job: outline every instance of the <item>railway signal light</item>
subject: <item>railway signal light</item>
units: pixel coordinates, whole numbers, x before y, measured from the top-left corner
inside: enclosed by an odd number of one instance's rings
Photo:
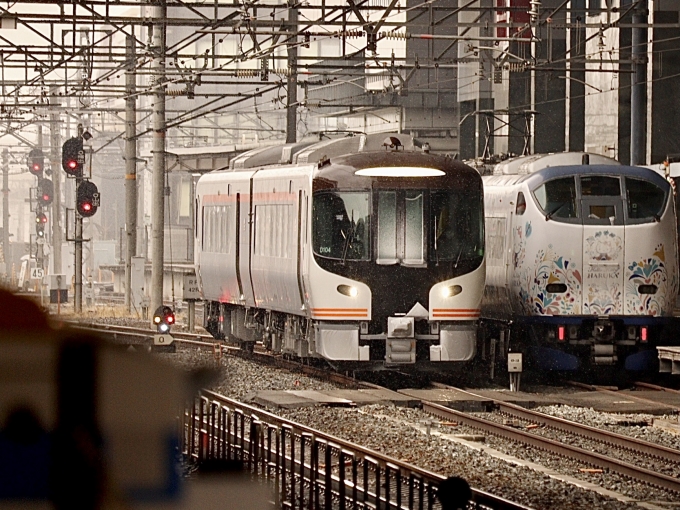
[[[47,221],[47,216],[43,213],[38,213],[35,218],[36,226],[36,234],[38,238],[45,238],[45,228]]]
[[[76,205],[79,214],[84,217],[89,217],[95,214],[100,204],[100,198],[97,186],[90,181],[82,181],[78,186],[76,196]]]
[[[154,313],[153,321],[156,326],[159,333],[164,334],[169,332],[171,327],[175,322],[175,315],[172,309],[168,306],[163,305],[158,307]]]
[[[44,168],[44,157],[43,152],[39,149],[33,149],[29,152],[28,161],[28,167],[30,172],[38,177],[42,177],[43,172]]]
[[[81,177],[84,162],[83,141],[81,137],[68,139],[62,146],[62,165],[65,172],[70,175],[76,177]]]
[[[53,182],[48,179],[41,179],[39,183],[38,190],[38,200],[40,204],[44,205],[48,205],[52,203],[53,199],[54,191]]]

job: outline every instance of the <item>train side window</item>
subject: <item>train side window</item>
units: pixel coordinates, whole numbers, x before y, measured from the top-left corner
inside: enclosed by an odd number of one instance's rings
[[[627,201],[627,210],[629,219],[659,219],[665,207],[666,201],[666,194],[663,189],[651,182],[645,180],[626,177],[625,181]]]
[[[526,210],[526,201],[523,192],[520,191],[517,196],[516,203],[516,209],[515,214],[519,216],[524,214]]]
[[[576,190],[574,176],[552,179],[544,183],[533,191],[534,198],[543,211],[548,219],[566,219],[578,217],[576,203]]]
[[[206,234],[205,236],[206,228],[206,221],[205,206],[201,207],[201,249],[206,252]]]

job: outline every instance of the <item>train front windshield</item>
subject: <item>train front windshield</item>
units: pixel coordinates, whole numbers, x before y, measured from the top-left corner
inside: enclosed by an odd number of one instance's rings
[[[607,224],[642,223],[658,221],[666,206],[668,197],[666,191],[654,183],[637,177],[619,176],[582,175],[556,178],[545,182],[533,190],[533,197],[548,219],[562,222],[588,224]]]
[[[429,262],[449,262],[457,265],[463,262],[476,266],[481,263],[483,256],[483,228],[481,196],[475,198],[461,190],[436,191],[423,189],[411,190],[380,190],[373,193],[359,192],[320,191],[313,195],[313,247],[315,254],[325,258],[344,260],[372,260],[381,265],[401,264],[405,266],[426,267]]]

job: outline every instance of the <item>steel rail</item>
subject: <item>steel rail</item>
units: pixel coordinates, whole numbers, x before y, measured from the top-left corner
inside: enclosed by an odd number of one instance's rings
[[[579,436],[619,447],[635,452],[640,452],[653,457],[680,464],[680,451],[675,449],[609,431],[597,429],[593,427],[525,408],[515,404],[492,399],[493,404],[502,412],[530,422],[566,432]],[[458,391],[480,398],[485,398],[470,391],[454,388]]]
[[[409,508],[417,508],[411,504],[415,501],[419,508],[431,508],[438,483],[444,480],[444,476],[376,452],[370,449],[285,419],[256,407],[239,402],[209,390],[203,390],[191,409],[184,413],[184,454],[199,461],[211,459],[239,459],[257,474],[271,475],[274,471],[277,489],[281,480],[285,484],[287,475],[291,482],[290,491],[282,490],[283,501],[288,497],[302,501],[306,497],[313,498],[312,487],[318,499],[319,485],[326,496],[355,503],[403,507],[404,500],[408,498]],[[142,328],[102,324],[86,324],[70,322],[66,324],[75,329],[101,334],[148,338],[155,332]],[[472,487],[472,500],[478,508],[505,510],[530,510],[532,508]],[[230,354],[244,352],[239,348],[226,346],[207,335],[174,332],[177,341],[197,345],[213,346],[217,343]],[[316,376],[355,386],[379,387],[327,371],[278,359],[293,368],[310,370]],[[273,356],[261,353],[251,353],[271,364]],[[374,480],[370,489],[367,480],[370,476]],[[309,494],[305,493],[304,486],[310,486]],[[310,450],[305,455],[305,444]]]
[[[675,492],[680,493],[680,479],[645,469],[610,457],[556,441],[468,414],[431,402],[423,401],[422,405],[424,411],[448,421],[458,421],[474,428],[514,441],[547,451],[561,456],[576,459],[587,464],[595,466]]]
[[[437,486],[445,476],[385,455],[365,447],[286,419],[258,408],[234,400],[205,389],[185,416],[186,440],[184,453],[200,461],[218,458],[237,458],[253,471],[275,479],[283,503],[289,502],[295,508],[295,502],[326,503],[330,509],[331,498],[342,508],[346,508],[345,502],[355,505],[371,505],[376,508],[403,508],[408,500],[408,508],[432,508]],[[504,510],[527,510],[531,508],[478,489],[472,488],[472,500],[477,507]],[[280,485],[284,486],[289,478],[291,485],[290,490]]]
[[[580,387],[591,391],[595,391],[620,397],[621,395],[618,389],[611,389],[610,387],[606,387],[595,385],[591,385],[573,381],[569,381],[569,384],[576,387]],[[662,405],[677,412],[680,412],[680,406],[656,401],[627,393],[626,397],[642,403],[658,405]]]
[[[634,382],[634,386],[663,392],[667,392],[676,394],[680,394],[680,390],[665,387],[649,383],[643,382]]]
[[[338,384],[348,388],[362,389],[375,389],[380,387],[370,383],[361,381],[334,371],[320,368],[286,359],[279,355],[273,354],[258,346],[251,352],[234,345],[227,345],[223,341],[214,339],[211,335],[183,332],[171,332],[176,343],[216,348],[215,345],[219,345],[222,352],[231,355],[253,360],[270,365],[291,370],[296,370],[306,375]],[[136,327],[69,321],[64,323],[76,329],[106,335],[114,335],[114,341],[120,342],[127,338],[136,339],[135,345],[150,341],[155,334],[155,330]]]

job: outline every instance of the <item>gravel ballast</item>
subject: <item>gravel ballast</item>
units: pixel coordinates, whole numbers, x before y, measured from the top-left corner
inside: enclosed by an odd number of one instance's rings
[[[373,405],[354,408],[306,407],[293,410],[267,409],[276,414],[324,432],[444,475],[457,475],[466,478],[472,486],[536,508],[554,508],[575,509],[592,508],[615,509],[642,508],[637,502],[646,502],[645,508],[669,508],[680,496],[610,473],[585,473],[580,470],[591,467],[522,445],[488,435],[483,443],[470,443],[451,436],[479,435],[479,431],[465,426],[437,427],[437,420],[418,409],[401,408],[388,405]],[[335,389],[335,385],[281,369],[266,367],[240,358],[224,357],[216,362],[211,350],[179,347],[177,353],[161,355],[188,369],[204,366],[220,368],[220,376],[210,389],[234,399],[248,401],[260,390],[318,390]],[[677,437],[660,431],[646,432],[616,425],[617,421],[626,419],[590,410],[552,406],[547,410],[552,414],[595,426],[612,427],[618,433],[639,434],[647,440],[678,448]],[[589,483],[613,492],[585,490]],[[510,456],[521,461],[501,461],[497,452]],[[647,418],[634,415],[628,421],[639,421]],[[428,420],[432,433],[427,436]],[[533,469],[531,463],[541,465]]]

